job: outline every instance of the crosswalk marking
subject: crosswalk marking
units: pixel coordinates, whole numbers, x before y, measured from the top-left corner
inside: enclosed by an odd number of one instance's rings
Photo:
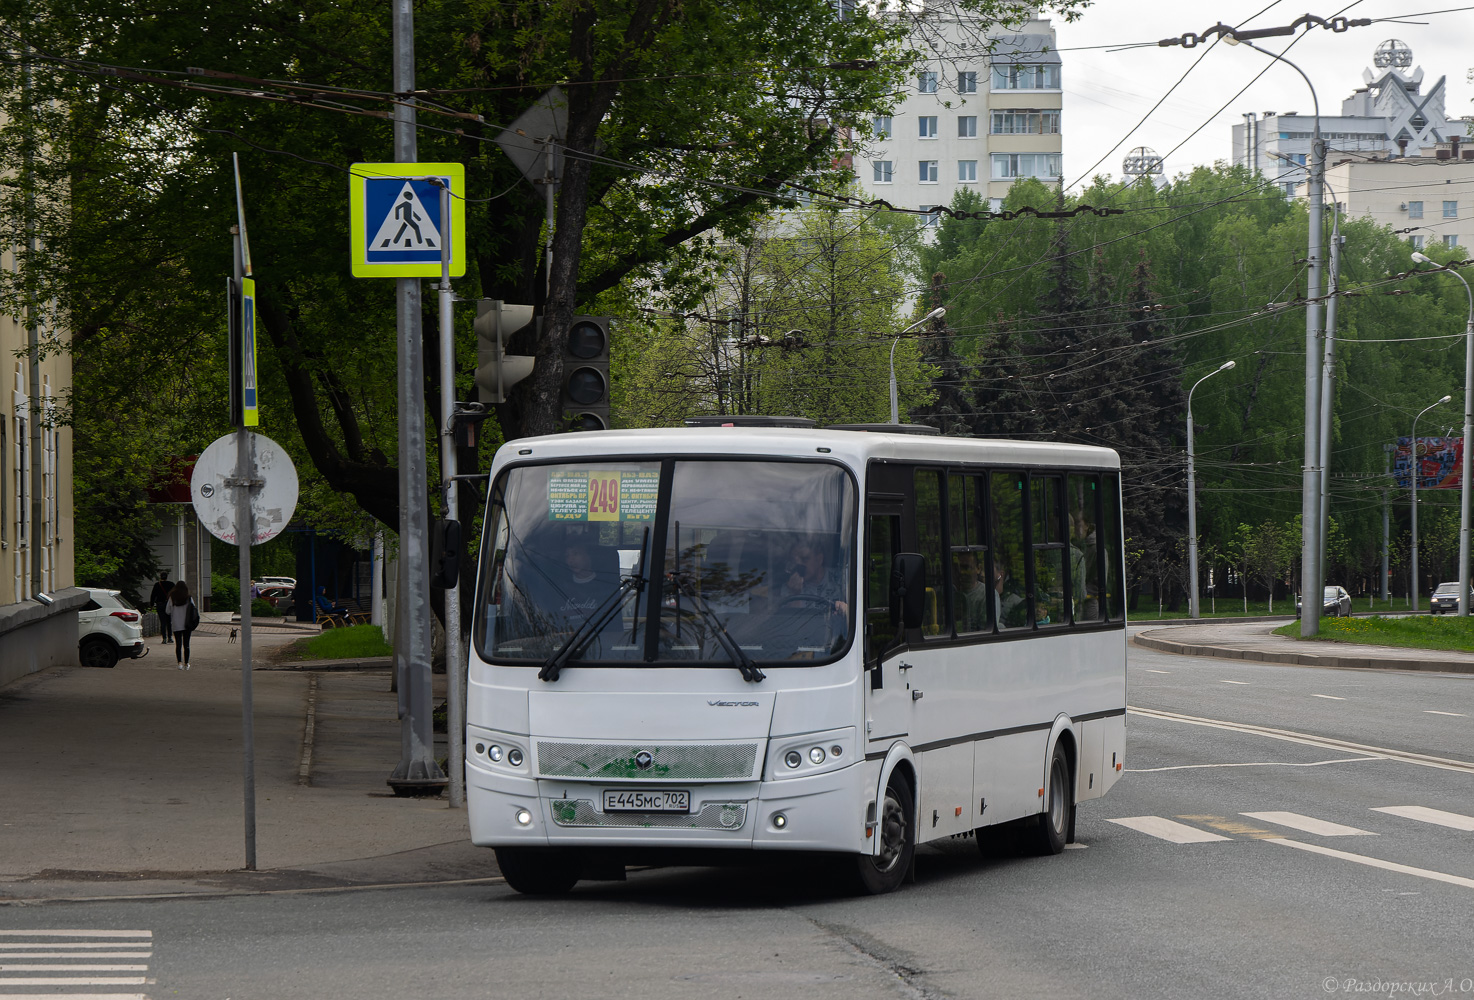
[[[1247,685],[1251,683],[1237,680],[1232,680],[1220,679],[1221,684],[1222,683],[1240,685]]]
[[[50,992],[43,994],[19,994],[7,993],[3,994],[4,1000],[57,1000],[59,996],[65,1000],[149,1000],[148,995],[141,993],[74,993],[58,994],[54,992]]]
[[[140,965],[132,964],[121,965],[75,964],[0,964],[0,972],[35,972],[58,971],[115,972],[146,972],[148,968],[147,964]]]
[[[150,982],[148,978],[141,976],[135,977],[24,977],[0,979],[0,985],[53,986],[93,986],[116,985],[145,985]]]
[[[4,929],[0,931],[0,936],[17,937],[29,937],[56,936],[72,938],[102,938],[106,937],[123,938],[152,938],[152,930],[109,930],[87,929],[54,929],[14,930]]]
[[[156,980],[147,975],[154,944],[152,931],[137,929],[46,928],[25,930],[0,929],[0,1000],[38,1000],[42,997],[65,997],[71,1000],[150,1000],[147,994],[136,989],[155,984]],[[21,988],[53,988],[39,993]],[[107,987],[133,987],[129,991]]]
[[[1385,870],[1429,879],[1469,888],[1474,888],[1474,879],[1396,863],[1284,838],[1279,838],[1269,842]]]
[[[1453,717],[1467,717],[1462,714],[1436,710],[1424,710],[1424,714],[1435,714]]]
[[[1322,694],[1311,694],[1314,697],[1330,700],[1347,700],[1343,697]]]
[[[1324,836],[1375,836],[1371,832],[1290,812],[1278,811],[1244,812],[1242,815],[1265,822],[1287,827],[1309,833]]]
[[[153,947],[152,941],[141,941],[137,942],[125,941],[48,942],[28,941],[24,942],[0,942],[0,958],[9,950],[34,948],[69,949],[132,949],[147,950]]]
[[[1405,818],[1443,826],[1467,832],[1474,832],[1474,817],[1444,811],[1420,806],[1390,806],[1386,807],[1375,807],[1371,810]]]
[[[75,952],[53,951],[32,951],[28,952],[0,952],[0,963],[16,959],[116,959],[120,958],[135,959],[148,958],[152,956],[152,951],[130,952]]]
[[[1203,843],[1217,841],[1225,841],[1231,839],[1222,836],[1156,816],[1140,816],[1110,819],[1111,822],[1163,840],[1178,844]]]

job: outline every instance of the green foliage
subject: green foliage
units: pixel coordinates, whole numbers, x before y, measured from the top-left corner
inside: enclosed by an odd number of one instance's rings
[[[1449,615],[1435,616],[1421,615],[1392,617],[1374,616],[1339,618],[1321,618],[1319,631],[1309,639],[1413,648],[1474,652],[1474,618]],[[1274,630],[1276,634],[1301,639],[1297,622]]]
[[[251,613],[253,617],[269,618],[274,617],[281,617],[283,612],[262,598],[253,598],[251,602]]]
[[[225,611],[236,612],[240,610],[240,594],[238,577],[218,572],[211,574],[211,607],[213,611]]]
[[[328,629],[317,636],[302,642],[299,648],[300,654],[293,658],[310,659],[334,659],[387,656],[393,654],[393,648],[384,641],[382,627],[374,625],[355,625],[345,628]]]

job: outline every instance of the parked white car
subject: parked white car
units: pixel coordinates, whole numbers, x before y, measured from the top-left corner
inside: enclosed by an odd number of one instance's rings
[[[141,658],[147,654],[148,647],[143,638],[140,612],[117,590],[85,588],[90,599],[78,613],[79,633],[79,662],[86,667],[113,668],[120,658]]]
[[[272,587],[278,587],[282,586],[292,588],[296,587],[296,579],[291,577],[281,576],[266,576],[260,578],[255,581],[259,588]]]

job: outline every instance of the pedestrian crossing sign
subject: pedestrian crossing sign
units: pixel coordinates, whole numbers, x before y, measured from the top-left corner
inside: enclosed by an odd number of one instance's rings
[[[442,272],[442,254],[448,242],[450,257],[450,275],[457,278],[465,274],[465,183],[462,163],[355,163],[350,173],[350,258],[354,277],[439,277]],[[440,183],[447,185],[451,194],[449,219],[442,218]]]

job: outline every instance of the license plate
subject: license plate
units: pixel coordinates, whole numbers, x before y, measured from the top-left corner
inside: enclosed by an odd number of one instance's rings
[[[685,790],[634,790],[606,790],[603,794],[603,808],[605,812],[633,811],[638,812],[665,812],[686,813],[690,812],[690,792]]]

